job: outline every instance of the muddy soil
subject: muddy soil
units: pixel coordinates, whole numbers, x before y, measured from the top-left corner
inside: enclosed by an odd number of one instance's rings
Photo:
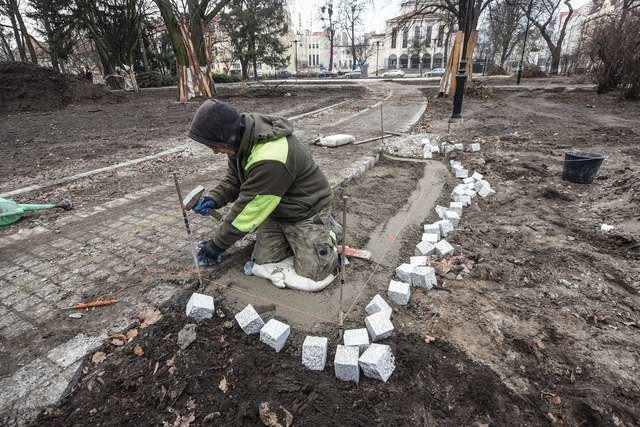
[[[33,184],[82,172],[155,153],[177,145],[184,139],[191,119],[201,101],[193,101],[183,105],[175,101],[175,89],[146,89],[138,94],[121,93],[126,100],[118,103],[98,103],[70,105],[63,109],[43,112],[37,111],[0,113],[0,150],[3,154],[3,158],[11,167],[0,170],[0,192],[12,190]],[[225,89],[219,98],[232,103],[238,110],[291,116],[349,99],[358,98],[364,88],[354,85],[349,91],[337,85],[332,88],[324,88],[320,93],[317,88],[263,90],[260,97],[251,97],[257,91],[238,86]],[[270,90],[276,96],[266,96]]]
[[[574,425],[640,425],[640,239],[640,224],[638,190],[640,171],[640,104],[625,102],[613,96],[599,96],[593,93],[545,92],[508,93],[497,90],[491,99],[465,98],[464,124],[452,127],[451,137],[463,143],[480,142],[481,154],[459,153],[452,155],[470,169],[480,171],[497,191],[497,195],[465,209],[460,227],[450,240],[459,248],[460,262],[475,265],[470,276],[457,278],[455,271],[446,275],[446,284],[453,292],[436,294],[429,302],[435,321],[427,325],[426,332],[455,344],[475,360],[490,365],[510,389],[521,395],[530,395],[552,423]],[[577,150],[604,154],[607,158],[593,184],[576,184],[561,180],[564,151]],[[421,128],[446,134],[446,121],[451,111],[451,101],[433,98]],[[612,232],[601,232],[602,223],[616,226]]]
[[[508,389],[491,369],[470,359],[459,349],[444,341],[427,338],[416,332],[405,333],[413,323],[431,323],[433,314],[427,304],[430,294],[415,290],[414,296],[423,295],[410,309],[397,307],[394,322],[398,332],[384,343],[390,344],[396,357],[397,369],[387,384],[363,378],[359,385],[342,383],[334,379],[332,362],[338,333],[336,326],[326,323],[313,329],[313,334],[330,337],[330,350],[324,372],[311,372],[301,367],[301,344],[308,331],[294,327],[287,346],[281,353],[275,353],[253,337],[246,337],[232,321],[232,312],[224,309],[225,317],[203,322],[197,326],[197,340],[185,350],[178,350],[177,334],[189,320],[182,314],[188,293],[162,309],[165,314],[159,323],[140,331],[139,335],[123,347],[107,346],[106,360],[100,364],[88,363],[74,392],[61,406],[43,412],[33,425],[118,425],[129,424],[158,425],[165,422],[173,426],[190,419],[193,425],[260,425],[258,406],[265,401],[276,402],[292,414],[294,425],[536,425],[547,423],[544,414],[529,396],[520,396]],[[358,246],[366,244],[371,232],[397,213],[421,176],[423,164],[382,161],[363,178],[353,181],[343,189],[348,198],[349,243]],[[363,293],[346,320],[346,327],[362,327],[363,304],[377,292],[384,293],[394,269],[353,259],[347,271],[347,282],[361,287]],[[418,230],[410,229],[400,235],[401,241],[416,241]],[[242,261],[233,257],[225,268],[240,269]],[[219,306],[228,306],[221,293],[215,293]],[[141,357],[133,354],[137,344],[145,351]],[[397,183],[395,192],[383,191],[392,183]],[[403,251],[404,258],[412,253],[412,248]],[[279,312],[266,312],[265,320]],[[209,277],[220,277],[219,271]],[[341,211],[339,202],[334,210]]]
[[[50,68],[22,62],[5,62],[0,65],[0,112],[37,111],[56,110],[73,103],[112,103],[121,101],[121,97],[109,91],[102,86],[93,84],[86,80],[74,75],[63,75]]]
[[[293,415],[293,425],[469,425],[476,423],[535,425],[542,421],[540,414],[507,389],[489,369],[471,361],[448,343],[440,341],[427,343],[416,334],[397,334],[390,343],[396,356],[397,369],[387,384],[363,378],[359,385],[342,383],[334,379],[332,361],[336,345],[333,341],[325,372],[311,372],[302,367],[300,348],[305,334],[301,331],[293,331],[286,348],[278,354],[254,337],[245,336],[236,324],[227,320],[231,314],[227,312],[225,318],[206,321],[197,326],[197,340],[184,351],[177,346],[177,334],[189,320],[182,314],[184,299],[170,308],[159,323],[145,330],[124,347],[107,349],[107,359],[98,366],[88,366],[73,395],[60,408],[46,411],[32,424],[54,426],[87,425],[187,425],[175,421],[194,418],[192,425],[261,425],[258,410],[261,401],[277,402]],[[141,357],[134,354],[137,345],[145,352]]]

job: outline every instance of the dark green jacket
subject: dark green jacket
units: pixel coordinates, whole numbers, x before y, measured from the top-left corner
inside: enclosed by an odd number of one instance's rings
[[[220,207],[235,201],[230,213],[219,228],[213,240],[218,247],[226,249],[247,233],[252,232],[268,218],[285,222],[297,222],[311,217],[330,204],[331,196],[331,189],[327,179],[313,159],[308,146],[302,144],[292,135],[293,127],[285,118],[255,114],[242,114],[245,129],[239,148],[235,155],[229,157],[227,175],[210,194]]]

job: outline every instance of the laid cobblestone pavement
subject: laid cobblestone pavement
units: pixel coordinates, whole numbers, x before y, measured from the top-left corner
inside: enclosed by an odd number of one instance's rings
[[[133,322],[143,308],[158,306],[182,289],[180,285],[194,278],[191,256],[174,186],[167,169],[167,175],[158,179],[166,182],[88,209],[72,211],[47,227],[38,227],[8,236],[0,239],[0,418],[0,424],[10,424],[24,419],[40,407],[55,403],[68,392],[81,371],[84,356],[99,347],[109,335],[123,330]],[[335,156],[331,151],[318,151],[313,154],[322,168],[330,164],[332,171],[341,171],[328,176],[334,186],[346,178],[362,172],[373,163],[369,154],[377,146],[371,145],[348,155]],[[213,177],[222,175],[227,161],[218,156],[211,161],[211,171],[182,183],[183,193],[202,181],[211,182]],[[97,299],[119,299],[118,303],[112,306],[83,311],[80,319],[69,318],[71,304]],[[212,219],[190,215],[196,240],[211,235],[216,223]],[[406,118],[396,121],[398,125],[413,119],[421,105],[420,100]],[[59,358],[61,352],[70,354],[69,359]]]

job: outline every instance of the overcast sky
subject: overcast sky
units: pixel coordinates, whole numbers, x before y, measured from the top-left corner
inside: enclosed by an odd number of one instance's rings
[[[367,3],[367,9],[363,20],[366,24],[364,28],[366,32],[374,31],[379,32],[384,30],[386,20],[398,15],[400,7],[401,0],[369,0]],[[322,23],[319,18],[321,5],[325,4],[326,0],[292,0],[292,18],[294,25],[297,29],[305,30],[310,28],[314,31],[320,31],[322,28]],[[336,0],[334,4],[335,9],[341,0]],[[301,21],[301,29],[299,27]]]

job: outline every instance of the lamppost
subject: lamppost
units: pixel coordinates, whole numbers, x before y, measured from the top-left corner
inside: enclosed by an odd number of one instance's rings
[[[523,69],[523,63],[526,45],[528,35],[530,20],[532,6],[533,0],[530,0],[528,7],[528,11],[526,16],[527,18],[527,24],[526,26],[524,40],[522,48],[520,61],[517,76],[517,85],[521,84],[520,83]]]
[[[294,46],[294,57],[295,55],[294,62],[294,66],[296,77],[297,79],[298,71],[298,44],[299,40],[298,39],[294,39],[296,40],[293,40]]]
[[[376,77],[380,76],[379,75],[379,46],[380,42],[378,41],[376,41]]]
[[[463,45],[461,57],[457,75],[456,76],[456,88],[453,105],[453,111],[450,120],[451,121],[462,118],[462,105],[464,93],[464,89],[467,78],[466,74],[467,58],[467,46],[470,34],[470,22],[473,17],[474,0],[467,0],[463,25]]]

